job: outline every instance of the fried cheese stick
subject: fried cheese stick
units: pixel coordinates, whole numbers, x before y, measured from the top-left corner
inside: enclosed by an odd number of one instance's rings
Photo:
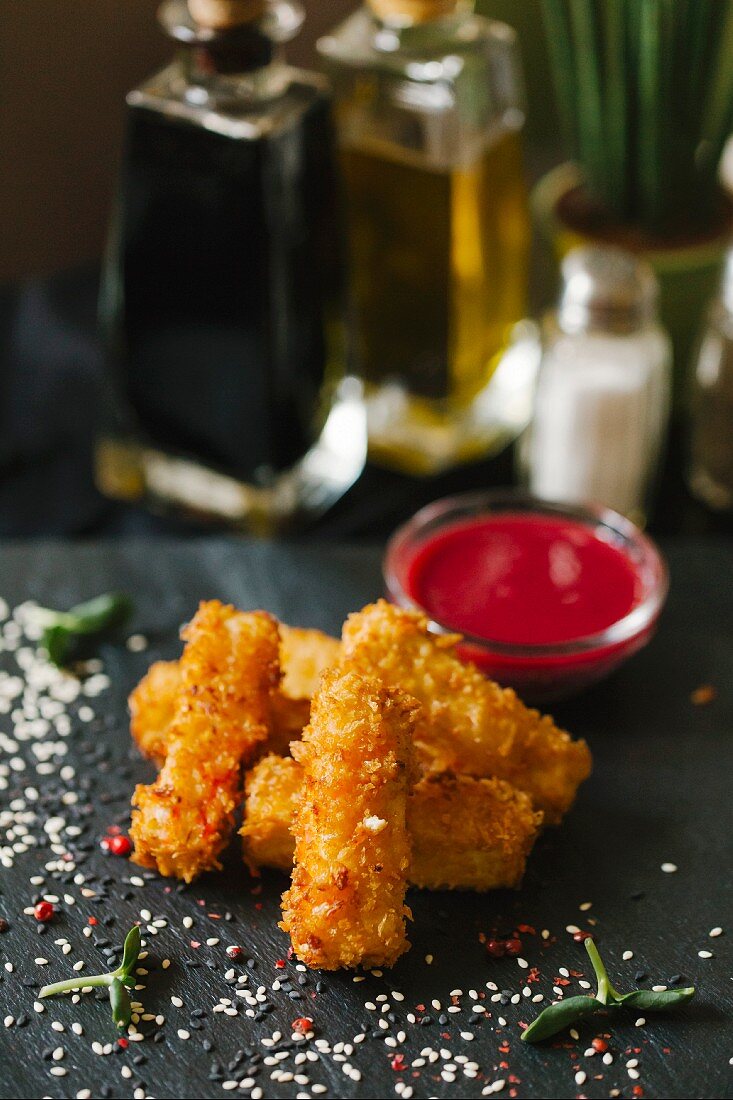
[[[128,703],[130,714],[130,731],[142,754],[156,763],[158,767],[162,766],[168,751],[169,731],[175,712],[178,693],[181,686],[180,666],[178,661],[159,661],[154,663],[129,696]]]
[[[265,612],[242,613],[215,600],[202,603],[192,622],[181,632],[186,644],[179,666],[180,683],[174,713],[168,731],[168,749],[164,764],[154,784],[136,786],[130,834],[135,846],[134,861],[190,882],[201,872],[220,867],[218,856],[228,840],[239,798],[241,767],[250,761],[255,747],[267,737],[270,694],[279,677],[277,622]]]
[[[270,728],[267,745],[271,752],[284,755],[288,753],[290,741],[299,739],[309,718],[310,699],[317,686],[321,672],[330,665],[337,663],[340,652],[340,641],[317,630],[290,627],[280,623],[280,660],[283,678],[281,684],[272,692]],[[153,664],[131,694],[128,701],[131,718],[131,734],[143,755],[151,759],[160,767],[165,759],[168,745],[168,729],[173,719],[180,682],[179,661],[160,661]]]
[[[283,916],[280,927],[290,934],[296,956],[309,966],[330,970],[344,967],[392,965],[408,947],[404,920],[410,914],[404,903],[410,848],[406,824],[407,791],[412,777],[411,746],[416,704],[400,691],[391,690],[348,669],[326,670],[312,703],[311,721],[294,750],[303,768],[303,794],[294,819],[295,857],[291,888],[282,896]]]
[[[413,843],[408,879],[411,885],[431,889],[462,889],[478,891],[517,887],[521,882],[528,855],[538,833],[543,814],[534,812],[530,797],[500,780],[436,774],[421,779],[410,793],[407,811],[408,830]],[[242,829],[244,857],[251,870],[271,866],[287,872],[292,870],[295,840],[290,830],[302,792],[302,769],[296,760],[269,755],[257,763],[247,775],[245,786],[245,814]]]
[[[408,826],[413,844],[409,879],[414,886],[430,889],[464,889],[482,892],[494,889],[519,887],[524,874],[526,863],[543,819],[542,812],[535,812],[530,797],[503,780],[449,775],[430,775],[420,780],[412,790],[408,807]]]
[[[579,785],[590,774],[591,756],[585,741],[574,741],[549,718],[525,706],[511,689],[503,689],[483,676],[476,666],[460,661],[455,651],[459,636],[441,636],[430,633],[426,616],[398,608],[382,600],[349,616],[344,625],[342,645],[344,658],[365,675],[375,677],[387,686],[399,686],[422,705],[415,735],[418,762],[425,771],[500,778],[529,794],[536,808],[544,812],[546,824],[557,824],[573,802]]]

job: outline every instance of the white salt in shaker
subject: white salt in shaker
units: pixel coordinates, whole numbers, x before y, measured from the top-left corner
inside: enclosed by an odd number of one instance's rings
[[[658,284],[650,267],[627,253],[611,248],[585,247],[569,252],[562,265],[563,284],[557,310],[545,319],[543,355],[539,373],[533,421],[522,443],[521,454],[530,491],[540,497],[568,503],[595,501],[637,519],[645,519],[664,444],[670,408],[671,342],[657,319]]]

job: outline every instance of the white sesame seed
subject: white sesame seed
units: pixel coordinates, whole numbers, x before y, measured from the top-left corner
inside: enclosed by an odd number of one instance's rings
[[[587,1078],[586,1072],[581,1070],[576,1072],[574,1080],[576,1085],[580,1086],[584,1084]]]
[[[709,934],[708,934],[710,938],[716,938],[722,935],[723,931],[722,927],[716,926],[710,930]]]
[[[708,959],[714,957],[713,952],[706,950],[699,950],[697,953],[700,958],[704,959]]]
[[[634,953],[630,950],[625,950],[622,955],[622,960],[627,961],[634,957]]]
[[[677,865],[671,862],[665,862],[661,864],[661,869],[664,873],[668,873],[668,874],[677,872],[678,868]]]
[[[190,1032],[185,1029],[177,1029],[177,1034],[179,1039],[184,1040],[188,1040],[190,1037]]]
[[[639,1017],[635,1022],[635,1026],[637,1027],[641,1027],[645,1026],[647,1020],[643,1017]]]

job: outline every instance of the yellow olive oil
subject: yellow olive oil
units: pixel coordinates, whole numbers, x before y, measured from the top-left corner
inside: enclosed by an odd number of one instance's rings
[[[346,146],[341,153],[346,187],[351,269],[352,353],[376,412],[370,419],[370,453],[377,461],[422,474],[492,449],[490,437],[463,430],[473,402],[488,384],[514,324],[525,314],[530,226],[519,132],[504,130],[474,161],[444,169],[427,164],[426,158],[407,149],[375,142],[357,148]]]

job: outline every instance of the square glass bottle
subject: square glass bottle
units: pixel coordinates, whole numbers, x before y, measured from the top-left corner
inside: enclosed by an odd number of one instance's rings
[[[514,33],[507,26],[474,15],[470,5],[450,0],[373,0],[318,43],[322,61],[333,86],[345,189],[350,260],[351,355],[355,369],[367,386],[370,453],[377,459],[411,472],[428,473],[496,450],[520,431],[530,406],[530,391],[518,402],[512,370],[498,370],[515,325],[525,314],[530,225],[520,140],[524,119],[522,86]]]
[[[127,141],[102,290],[101,316],[112,368],[110,415],[97,451],[98,482],[107,494],[194,513],[260,532],[273,531],[311,517],[328,507],[358,476],[365,458],[365,426],[359,383],[344,376],[340,231],[329,97],[323,77],[286,66],[280,55],[281,43],[294,35],[302,23],[302,11],[289,0],[260,3],[254,0],[167,0],[159,12],[164,29],[180,48],[174,62],[128,95]],[[208,6],[225,15],[225,25],[206,25],[192,17]]]

